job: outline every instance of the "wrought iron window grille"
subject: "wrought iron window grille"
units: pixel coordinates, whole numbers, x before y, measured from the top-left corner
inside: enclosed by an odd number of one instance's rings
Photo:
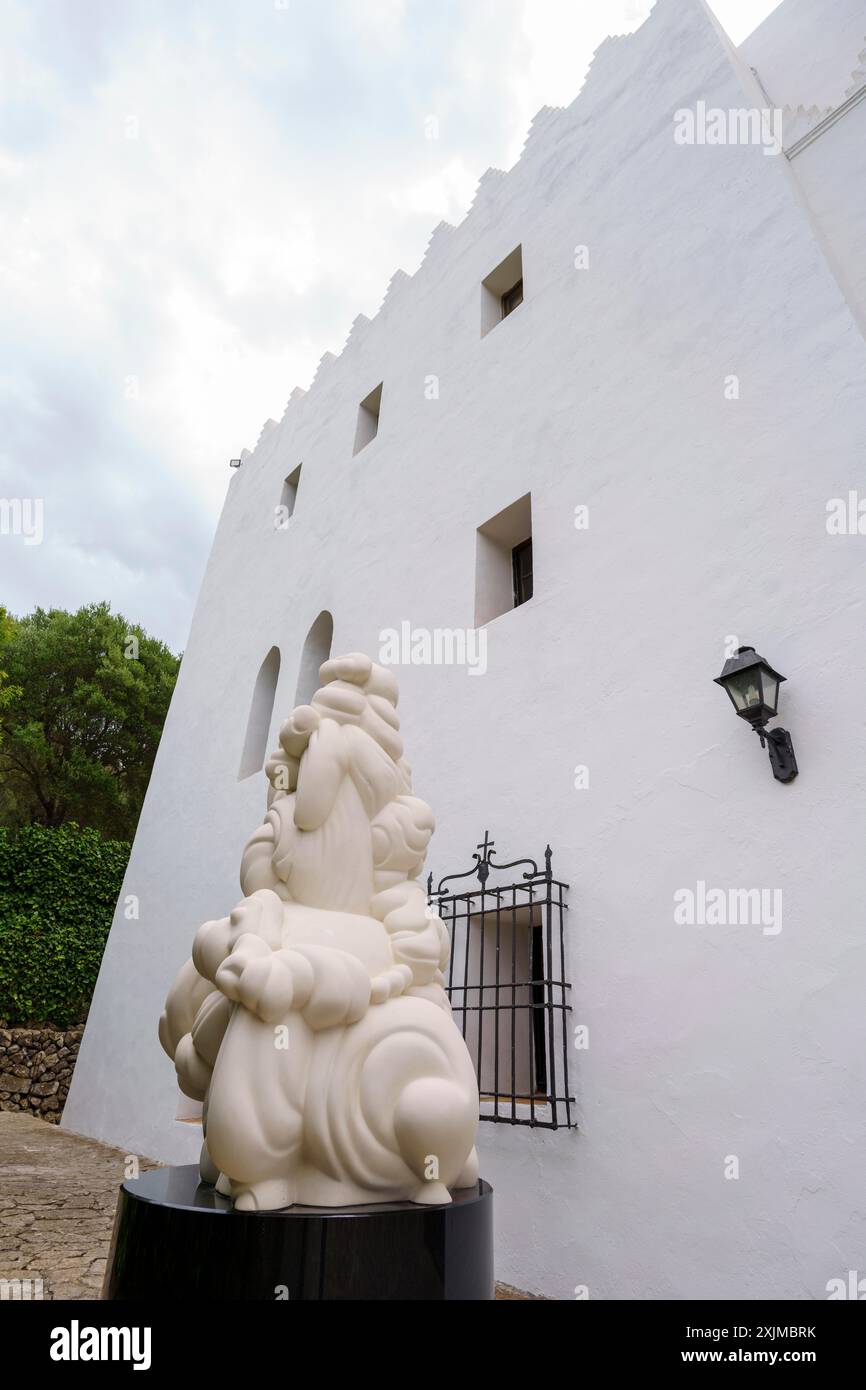
[[[572,986],[566,981],[564,937],[567,885],[553,877],[551,848],[546,848],[542,870],[535,859],[525,858],[501,864],[495,861],[495,844],[486,833],[473,856],[474,866],[463,873],[446,875],[435,888],[432,872],[427,879],[428,902],[435,907],[450,934],[451,950],[447,990],[454,1015],[476,1065],[483,1121],[554,1129],[575,1127],[568,1063]],[[491,884],[491,874],[524,869],[517,880]],[[478,884],[462,891],[450,891],[447,885],[475,878]]]

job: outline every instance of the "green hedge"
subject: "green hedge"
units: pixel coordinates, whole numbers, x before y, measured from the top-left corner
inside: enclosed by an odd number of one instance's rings
[[[57,829],[29,825],[13,836],[0,828],[0,1026],[24,1026],[50,1023],[62,1028],[83,1021],[90,1002],[131,847],[125,842],[103,840],[95,830],[68,826]]]

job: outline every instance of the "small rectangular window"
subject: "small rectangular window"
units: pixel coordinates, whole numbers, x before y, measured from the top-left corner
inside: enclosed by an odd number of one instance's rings
[[[478,527],[476,535],[476,571],[475,626],[481,627],[512,610],[525,604],[533,597],[533,537],[531,494],[527,494]]]
[[[375,439],[378,433],[383,387],[381,382],[362,402],[359,409],[354,449],[355,456]]]
[[[494,327],[512,314],[524,301],[524,280],[522,246],[518,246],[483,280],[481,288],[481,336],[486,336]]]

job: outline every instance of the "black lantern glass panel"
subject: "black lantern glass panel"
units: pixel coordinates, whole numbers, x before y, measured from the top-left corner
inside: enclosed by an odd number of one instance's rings
[[[760,678],[754,667],[746,671],[729,677],[727,684],[727,690],[739,714],[762,704],[761,685]]]
[[[726,663],[722,673],[715,682],[725,688],[739,716],[756,725],[763,725],[775,716],[777,711],[779,685],[784,678],[750,647],[743,647]]]
[[[763,702],[767,707],[772,709],[773,715],[777,713],[779,687],[780,679],[767,667],[764,671],[762,679],[763,691]]]

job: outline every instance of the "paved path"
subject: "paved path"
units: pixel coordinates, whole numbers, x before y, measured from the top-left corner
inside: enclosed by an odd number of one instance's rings
[[[55,1126],[24,1113],[0,1112],[0,1279],[43,1279],[43,1298],[64,1299],[99,1299],[112,1230],[119,1185],[126,1175],[127,1154],[60,1130]],[[158,1165],[142,1160],[141,1171]]]
[[[0,1280],[42,1280],[42,1296],[47,1299],[94,1300],[100,1296],[114,1220],[119,1185],[127,1175],[128,1156],[117,1149],[71,1134],[24,1112],[0,1112]],[[498,1299],[525,1299],[530,1296],[501,1285],[496,1289]],[[141,1172],[159,1165],[147,1160],[140,1160]]]

